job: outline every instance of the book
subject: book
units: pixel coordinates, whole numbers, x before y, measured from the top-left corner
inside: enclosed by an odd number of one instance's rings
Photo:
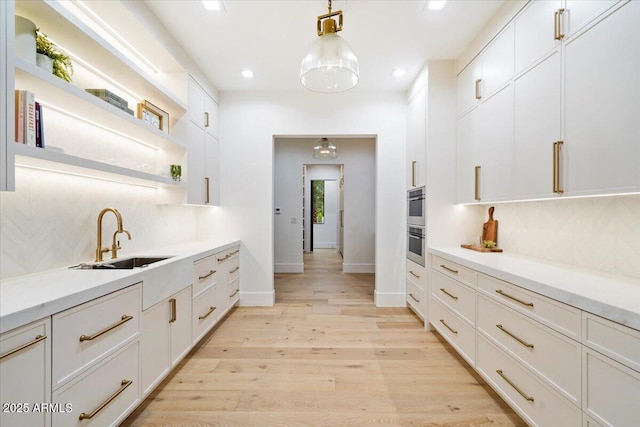
[[[25,143],[24,136],[24,91],[19,90],[15,90],[15,143]]]
[[[28,91],[24,91],[24,144],[31,146],[36,146],[36,124],[35,101],[35,93]]]
[[[45,148],[44,134],[43,129],[43,120],[42,107],[40,103],[36,102],[35,104],[36,118],[36,147]]]

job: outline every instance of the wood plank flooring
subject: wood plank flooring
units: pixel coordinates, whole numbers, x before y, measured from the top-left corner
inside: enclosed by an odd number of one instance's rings
[[[403,308],[376,308],[373,303],[374,276],[370,274],[341,274],[341,258],[332,251],[319,251],[305,257],[305,274],[275,274],[276,302],[274,307],[238,307],[193,350],[179,366],[122,425],[131,426],[364,426],[382,425],[411,426],[526,426],[437,334],[425,331],[421,322],[410,310]]]

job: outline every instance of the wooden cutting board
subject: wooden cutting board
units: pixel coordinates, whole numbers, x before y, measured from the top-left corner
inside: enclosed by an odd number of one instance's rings
[[[493,219],[494,208],[493,206],[488,209],[489,217],[488,221],[483,224],[482,241],[489,240],[495,242],[497,247],[498,240],[497,239],[498,225],[498,221]]]

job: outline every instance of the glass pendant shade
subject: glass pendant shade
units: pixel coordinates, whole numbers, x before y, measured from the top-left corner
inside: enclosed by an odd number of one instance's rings
[[[313,149],[313,157],[317,159],[328,160],[337,158],[337,147],[330,141],[326,138],[321,138],[315,145]]]
[[[303,86],[313,91],[325,93],[334,93],[346,91],[354,87],[359,82],[359,71],[357,58],[348,43],[336,33],[328,33],[317,38],[312,44],[302,61],[300,75],[300,79]]]

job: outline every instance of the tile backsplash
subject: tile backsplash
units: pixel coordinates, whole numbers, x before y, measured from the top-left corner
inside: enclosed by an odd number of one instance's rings
[[[628,195],[545,201],[524,202],[495,205],[494,219],[499,220],[498,239],[499,246],[508,252],[631,277],[640,278],[640,195]]]
[[[197,239],[197,207],[156,205],[156,190],[152,188],[119,184],[95,179],[29,169],[18,167],[16,171],[16,192],[0,192],[0,279],[22,275],[95,260],[97,216],[104,207],[114,207],[122,214],[124,228],[132,234],[130,242],[123,233],[118,236],[122,248],[118,256],[124,256],[135,251],[151,251],[156,247]],[[110,247],[113,233],[116,229],[115,216],[108,212],[103,218],[103,246]],[[105,260],[111,256],[107,252]]]

